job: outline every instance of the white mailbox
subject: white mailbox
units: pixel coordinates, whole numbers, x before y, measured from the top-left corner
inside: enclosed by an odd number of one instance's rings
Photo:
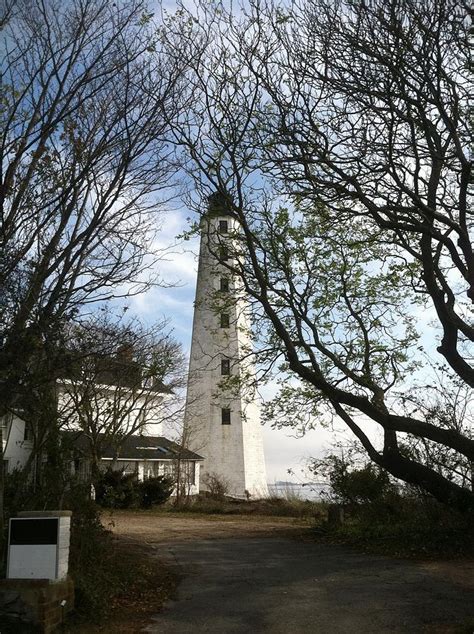
[[[48,511],[44,512],[20,512],[17,517],[10,519],[8,549],[7,578],[26,579],[40,579],[61,580],[67,577],[68,569],[71,511]]]

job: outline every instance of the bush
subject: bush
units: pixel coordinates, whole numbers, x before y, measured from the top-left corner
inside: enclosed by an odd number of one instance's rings
[[[78,484],[77,479],[68,472],[63,473],[61,478],[57,478],[56,470],[51,469],[48,465],[44,465],[41,474],[41,479],[35,483],[31,471],[16,469],[5,475],[4,488],[4,500],[5,516],[10,517],[23,510],[39,510],[65,508],[64,501],[70,489]]]
[[[326,475],[330,482],[333,496],[337,502],[344,504],[344,522],[331,525],[327,524],[317,527],[325,533],[332,534],[339,540],[362,545],[366,549],[398,555],[454,555],[473,552],[474,539],[474,518],[459,513],[441,504],[431,497],[406,487],[402,490],[392,483],[387,473],[370,463],[358,468],[355,462],[331,455],[314,463],[313,472]]]
[[[398,555],[426,555],[445,556],[472,555],[474,547],[474,518],[459,513],[445,506],[433,499],[400,496],[389,504],[379,502],[354,506],[346,515],[345,522],[334,529],[337,537],[349,542],[362,545],[370,550]]]
[[[333,455],[332,460],[332,468],[329,474],[330,482],[332,491],[338,500],[345,504],[372,503],[378,502],[393,494],[395,490],[390,480],[388,473],[372,463],[367,464],[361,468],[357,469],[349,470],[349,465],[343,460]]]
[[[106,607],[108,598],[111,592],[117,589],[111,577],[111,567],[108,562],[112,559],[113,547],[112,534],[101,524],[100,510],[94,501],[90,500],[90,485],[83,483],[76,483],[72,482],[64,496],[63,507],[72,510],[69,565],[69,573],[75,583],[75,612],[82,617],[93,615],[99,619]]]
[[[171,496],[174,486],[173,480],[165,476],[159,476],[139,482],[135,474],[127,474],[120,470],[107,469],[102,475],[96,486],[96,499],[97,503],[104,507],[109,508],[123,509],[136,507],[149,508],[153,505],[164,503]]]
[[[162,504],[167,501],[173,492],[174,484],[171,478],[164,476],[158,476],[153,478],[149,478],[140,483],[139,486],[141,497],[140,503],[143,508],[151,508],[152,505],[157,505]]]
[[[330,486],[329,501],[333,501],[347,505],[354,505],[381,502],[398,496],[397,489],[387,472],[371,462],[367,462],[362,466],[351,457],[345,458],[331,454],[322,459],[314,460],[309,469],[315,475],[329,480]]]
[[[11,517],[16,515],[16,513],[29,507],[36,510],[31,506],[34,500],[34,492],[31,484],[28,480],[25,473],[21,469],[16,469],[5,475],[4,486],[4,511],[6,517]]]
[[[210,473],[205,475],[202,479],[203,484],[207,495],[215,500],[223,501],[229,492],[230,486],[228,482],[223,478],[214,473]]]
[[[95,486],[97,503],[106,508],[115,508],[124,509],[139,506],[141,500],[141,496],[137,479],[135,474],[127,474],[120,470],[114,470],[109,468],[102,474],[100,479]]]

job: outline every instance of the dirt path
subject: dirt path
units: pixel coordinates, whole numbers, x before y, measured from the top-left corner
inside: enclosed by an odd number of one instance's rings
[[[472,634],[474,622],[474,562],[414,562],[361,553],[345,547],[318,543],[308,540],[308,528],[300,521],[287,518],[136,513],[116,513],[113,518],[115,532],[123,538],[150,544],[157,557],[176,569],[183,577],[176,600],[168,603],[146,631],[152,634],[164,632],[168,634],[265,634],[368,634],[373,633]]]
[[[310,532],[309,524],[305,521],[292,518],[260,516],[222,515],[209,515],[186,513],[171,513],[161,514],[142,512],[115,512],[109,516],[104,516],[103,521],[109,524],[114,532],[123,537],[154,543],[174,541],[184,541],[200,539],[221,539],[227,537],[258,537],[283,536],[299,538]]]

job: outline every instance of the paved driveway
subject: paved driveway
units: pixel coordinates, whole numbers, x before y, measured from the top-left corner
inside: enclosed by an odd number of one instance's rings
[[[444,576],[426,565],[358,553],[344,547],[296,541],[280,537],[256,538],[243,537],[160,543],[156,548],[161,556],[181,569],[184,577],[179,587],[177,600],[169,604],[146,631],[158,634],[210,633],[215,634],[301,634],[305,633],[339,634],[472,632],[469,628],[452,628],[453,624],[461,624],[474,618],[474,592],[471,584]]]

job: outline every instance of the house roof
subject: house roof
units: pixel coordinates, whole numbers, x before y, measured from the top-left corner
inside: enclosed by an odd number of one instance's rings
[[[172,394],[173,390],[156,377],[146,378],[143,367],[127,355],[121,353],[116,356],[108,356],[93,354],[77,359],[71,357],[67,370],[61,378],[65,380],[81,381],[84,362],[87,360],[88,371],[86,372],[89,381],[93,380],[97,384],[115,387],[122,387],[166,394]]]
[[[139,435],[132,435],[123,441],[119,454],[119,460],[176,460],[176,459],[201,461],[203,457],[179,445],[164,437]],[[71,443],[71,446],[80,451],[87,452],[89,445],[89,439],[83,432],[77,431],[63,432],[63,437],[65,441]],[[104,440],[106,435],[100,434],[98,439],[104,441],[101,450],[102,458],[111,459],[114,457],[114,449],[112,445]]]

